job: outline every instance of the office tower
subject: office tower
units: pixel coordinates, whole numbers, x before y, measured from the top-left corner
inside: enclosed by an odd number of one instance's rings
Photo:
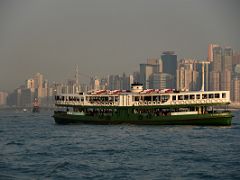
[[[38,72],[35,76],[34,81],[35,79],[35,87],[37,90],[37,97],[39,98],[43,97],[43,75],[39,73]]]
[[[211,62],[210,71],[209,78],[210,76],[209,89],[212,90],[220,90],[221,88],[221,84],[220,86],[221,80],[222,63],[222,48],[218,46],[213,48],[213,61]]]
[[[162,67],[162,72],[165,73],[166,73],[173,76],[171,77],[173,78],[171,84],[170,82],[171,86],[171,87],[168,88],[174,88],[175,90],[176,86],[176,78],[177,62],[177,56],[174,51],[166,51],[162,53],[161,57]]]
[[[209,44],[208,47],[208,61],[212,62],[213,60],[213,48],[218,47],[220,46],[216,44]]]
[[[140,82],[140,72],[138,71],[134,72],[133,73],[133,82]]]
[[[8,93],[0,91],[0,106],[2,106],[6,105]]]
[[[117,90],[121,89],[121,79],[119,75],[111,75],[109,76],[108,85],[109,83],[108,88],[110,90],[116,90],[119,89]]]
[[[125,90],[129,90],[129,82],[128,78],[124,72],[123,74],[120,81],[121,83],[121,89]]]
[[[198,72],[197,69],[198,62],[196,60],[188,59],[183,59],[181,60],[180,60],[177,71],[177,89],[184,90],[188,90],[193,91],[200,90],[199,81],[199,74],[201,74],[201,72]]]
[[[100,89],[103,90],[107,90],[108,88],[108,82],[106,78],[101,78],[100,81]]]
[[[172,76],[171,75],[166,73],[158,72],[159,73],[154,73],[150,75],[149,80],[149,87],[152,89],[165,89],[169,87],[170,86],[169,83],[172,78]]]
[[[129,85],[128,89],[131,90],[131,86],[134,82],[134,76],[130,74],[128,80],[129,78]]]
[[[140,64],[140,83],[144,84],[143,85],[144,90],[145,89],[149,89],[150,87],[150,76],[154,73],[159,73],[159,60],[155,59],[148,59],[147,62],[147,64]]]

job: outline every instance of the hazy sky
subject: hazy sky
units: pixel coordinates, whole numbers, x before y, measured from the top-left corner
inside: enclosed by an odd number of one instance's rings
[[[109,74],[119,74],[123,72],[129,73],[139,69],[139,64],[145,62],[148,57],[160,57],[163,50],[174,50],[177,54],[179,58],[196,58],[201,59],[207,57],[207,47],[209,43],[217,43],[223,46],[232,46],[236,51],[240,50],[240,1],[238,0],[0,0],[0,90],[12,90],[17,87],[37,72],[42,73],[49,80],[63,81],[69,78],[73,77],[76,64],[78,64],[80,72],[84,74],[101,76]]]

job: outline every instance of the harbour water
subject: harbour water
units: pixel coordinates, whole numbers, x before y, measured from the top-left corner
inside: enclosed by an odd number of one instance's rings
[[[30,112],[0,111],[0,179],[112,179],[240,179],[240,111],[234,111],[234,116],[232,126],[228,127],[182,126],[148,126],[126,125],[56,125],[52,117],[52,112],[43,112],[34,114]]]

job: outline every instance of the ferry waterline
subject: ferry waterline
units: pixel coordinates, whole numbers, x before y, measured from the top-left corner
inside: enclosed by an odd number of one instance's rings
[[[202,91],[196,92],[186,91],[182,92],[169,89],[161,90],[150,89],[144,90],[141,84],[136,83],[132,84],[131,91],[113,90],[115,91],[104,90],[94,91],[86,93],[70,94],[60,94],[55,96],[56,106],[64,108],[60,111],[55,111],[53,116],[57,124],[73,124],[77,123],[98,124],[120,124],[125,123],[129,124],[152,125],[211,125],[218,126],[216,125],[226,126],[231,125],[232,113],[226,109],[230,103],[230,95],[229,91]],[[225,110],[218,111],[216,107],[222,106],[226,106]]]

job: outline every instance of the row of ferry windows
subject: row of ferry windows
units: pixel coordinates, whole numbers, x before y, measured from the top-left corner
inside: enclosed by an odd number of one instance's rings
[[[202,94],[202,99],[200,95],[201,94],[196,94],[196,96],[195,98],[195,94],[185,95],[179,95],[175,96],[175,95],[172,96],[172,100],[188,100],[203,99],[210,99],[217,98],[221,98],[220,96],[222,95],[222,98],[227,98],[226,97],[226,93],[218,94],[220,93],[217,93],[213,94]]]
[[[213,94],[202,94],[202,98],[200,94],[196,94],[195,96],[195,94],[185,95],[174,95],[172,96],[172,100],[187,100],[204,99],[220,98],[223,97],[221,98],[226,98],[226,93],[217,93]],[[161,101],[166,102],[171,97],[168,95],[164,95],[160,96],[133,96],[133,101],[141,101],[139,100],[148,101]]]
[[[222,98],[226,98],[226,93],[220,93],[222,94],[216,93],[214,94],[202,94],[202,99],[200,95],[201,94],[179,95],[174,95],[172,96],[172,100],[187,100],[204,99],[221,98],[220,96],[222,96]],[[165,102],[169,100],[170,96],[168,95],[164,95],[160,96],[141,96],[143,97],[138,96],[134,96],[133,99],[135,101],[143,100],[144,101],[160,101]],[[86,97],[86,100],[89,101],[119,101],[118,96],[112,97],[104,96],[106,97]],[[74,97],[68,96],[70,97],[60,96],[55,96],[55,100],[70,101],[84,101],[84,99],[83,97],[79,98],[78,97]]]

